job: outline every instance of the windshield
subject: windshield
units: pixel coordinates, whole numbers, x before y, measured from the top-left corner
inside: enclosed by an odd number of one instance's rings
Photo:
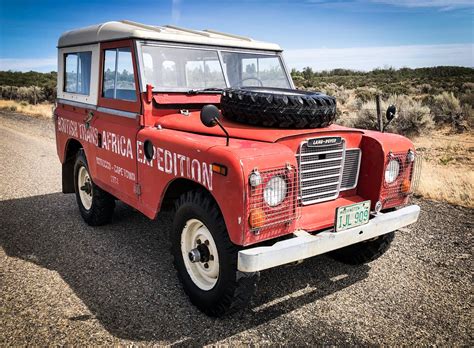
[[[223,51],[208,49],[196,49],[181,47],[170,47],[142,45],[142,73],[144,85],[151,84],[155,91],[186,91],[194,89],[237,87],[254,86],[291,88],[288,78],[279,56],[275,54],[267,54]]]

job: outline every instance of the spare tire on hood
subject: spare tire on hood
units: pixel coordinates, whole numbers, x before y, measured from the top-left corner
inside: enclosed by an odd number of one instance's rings
[[[333,123],[336,116],[336,99],[323,93],[290,89],[259,87],[243,87],[236,89],[230,88],[223,91],[220,105],[223,116],[231,120],[242,123],[267,127],[288,128],[318,128],[325,127]]]

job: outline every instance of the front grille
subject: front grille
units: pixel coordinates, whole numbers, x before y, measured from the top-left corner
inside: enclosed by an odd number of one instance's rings
[[[361,153],[361,149],[348,149],[345,153],[344,166],[343,173],[341,181],[341,186],[340,191],[347,190],[357,187],[358,178],[360,165]]]
[[[300,191],[299,199],[303,205],[307,205],[325,201],[332,200],[338,197],[340,191],[352,189],[357,186],[361,157],[361,149],[345,149],[345,142],[343,139],[340,144],[327,146],[321,146],[311,147],[307,146],[307,141],[301,144],[297,157],[299,169]]]
[[[309,147],[306,142],[301,144],[297,158],[299,167],[300,187],[300,200],[303,205],[306,205],[329,200],[334,199],[339,195],[342,172],[344,164],[345,143],[343,139],[340,144],[334,145]]]

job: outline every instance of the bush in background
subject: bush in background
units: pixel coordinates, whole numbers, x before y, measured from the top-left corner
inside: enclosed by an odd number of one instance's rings
[[[381,110],[383,114],[388,106],[392,104],[397,106],[397,116],[388,126],[387,130],[400,134],[410,136],[419,135],[426,132],[432,128],[433,122],[430,112],[430,110],[427,106],[423,106],[421,102],[405,95],[396,95],[381,101]],[[345,125],[358,128],[374,130],[378,130],[378,123],[376,111],[376,105],[375,101],[369,100],[370,101],[358,103],[358,109],[353,117],[346,118],[342,118],[339,123]]]
[[[31,104],[36,104],[44,102],[54,102],[56,98],[56,89],[55,85],[53,86],[40,87],[36,86],[23,87],[11,86],[0,86],[0,93],[1,99],[8,100],[25,101]]]
[[[445,124],[450,125],[458,132],[466,130],[468,127],[468,120],[472,114],[472,107],[465,105],[468,107],[462,107],[459,99],[451,92],[444,92],[433,97],[430,104],[431,113],[434,121],[438,124]]]
[[[421,101],[415,100],[415,99],[405,95],[396,95],[391,97],[386,101],[381,104],[384,105],[383,111],[387,106],[392,104],[397,107],[397,116],[389,126],[396,133],[410,136],[419,135],[427,132],[433,128],[433,119],[431,115],[430,110],[427,106],[422,105]]]

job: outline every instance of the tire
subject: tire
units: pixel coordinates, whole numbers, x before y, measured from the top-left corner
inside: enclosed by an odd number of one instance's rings
[[[390,233],[380,236],[373,240],[370,240],[355,244],[330,252],[329,256],[336,260],[346,264],[355,265],[361,265],[373,261],[383,255],[389,248],[394,238],[395,234],[394,232],[390,232]]]
[[[98,226],[106,224],[111,220],[115,206],[115,200],[113,196],[103,190],[95,184],[93,182],[90,176],[87,161],[83,150],[82,149],[78,151],[74,167],[74,183],[76,198],[80,213],[86,223],[91,226]]]
[[[231,242],[221,213],[215,201],[204,191],[199,190],[186,192],[175,201],[175,214],[171,239],[171,248],[174,259],[174,265],[185,292],[196,307],[209,316],[218,317],[234,312],[247,306],[256,289],[259,273],[243,273],[237,271],[237,259],[238,247]],[[195,250],[205,246],[199,255],[203,258],[192,263],[189,254],[191,250]]]
[[[251,125],[280,128],[317,128],[326,127],[334,122],[336,115],[336,99],[321,93],[289,89],[257,87],[245,87],[238,89],[227,89],[223,92],[220,105],[223,116],[234,121]]]

